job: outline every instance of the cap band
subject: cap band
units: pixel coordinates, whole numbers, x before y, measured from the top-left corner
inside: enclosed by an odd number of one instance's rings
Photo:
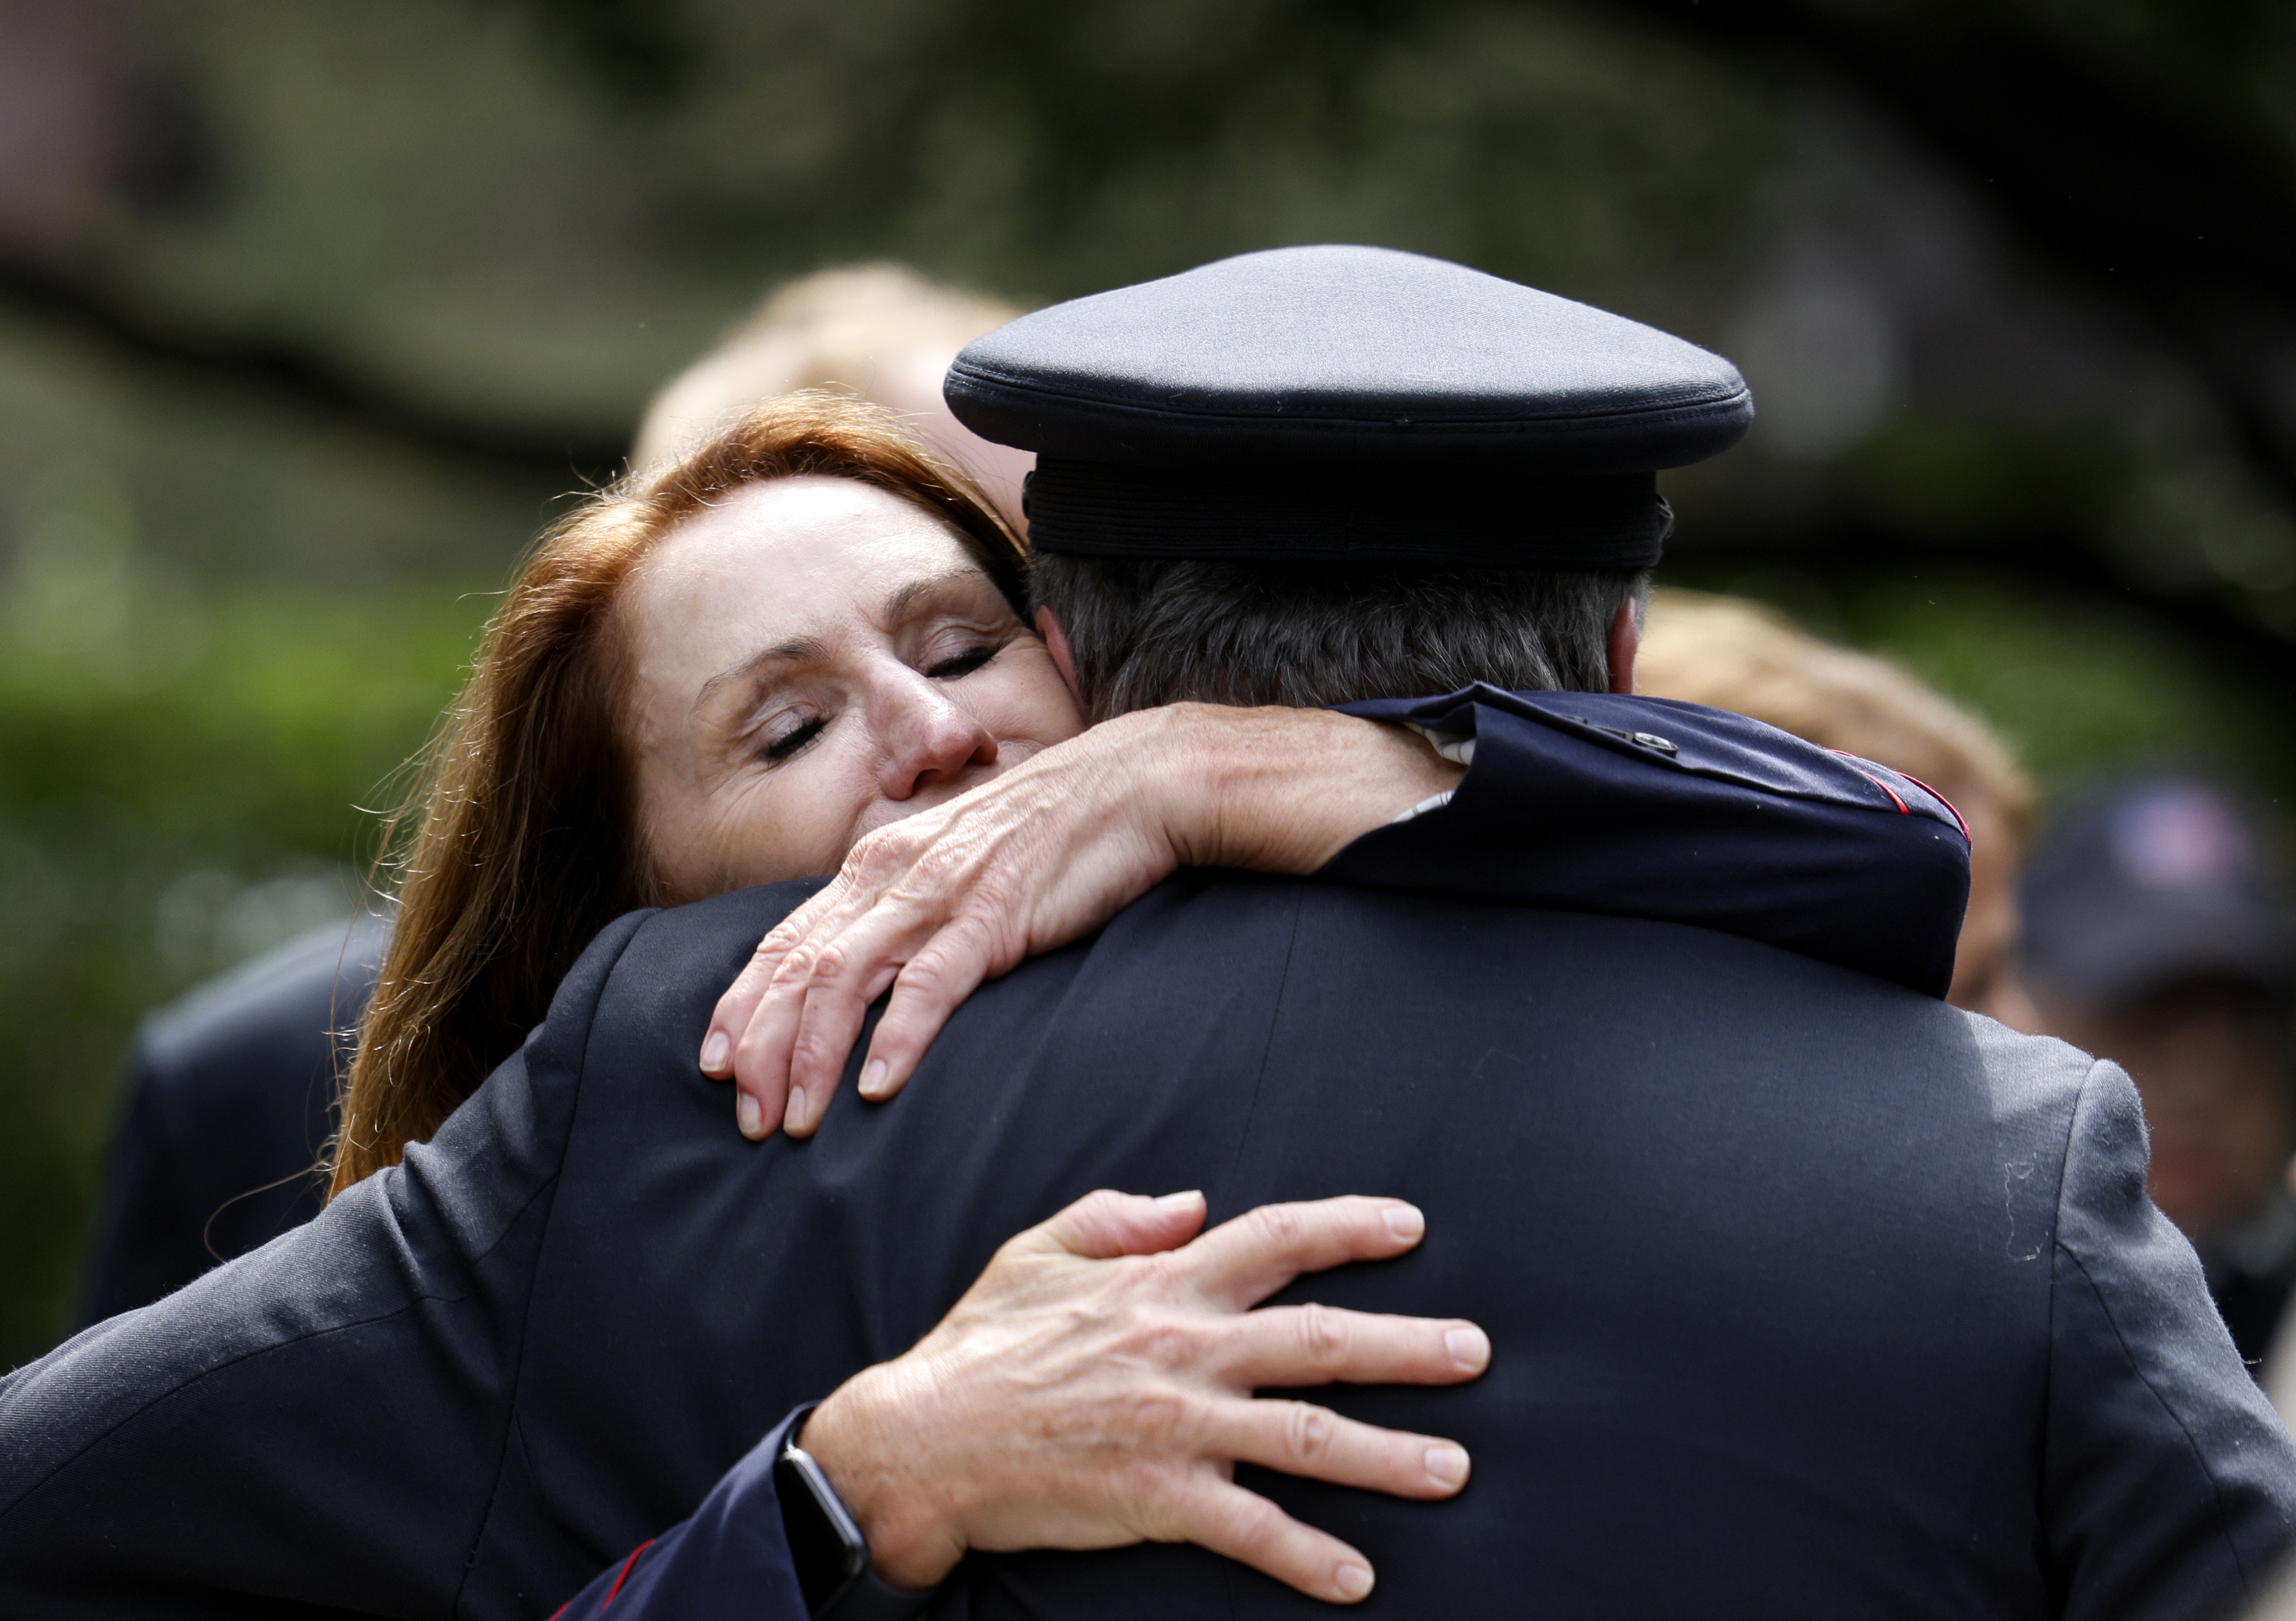
[[[1480,568],[1640,569],[1657,563],[1674,520],[1650,472],[1563,479],[1503,478],[1481,471],[1365,472],[1339,468],[1140,468],[1045,455],[1028,482],[1025,505],[1032,550],[1065,555],[1123,558]]]

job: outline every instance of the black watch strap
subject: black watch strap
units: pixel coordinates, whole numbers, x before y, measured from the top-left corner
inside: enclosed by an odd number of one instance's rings
[[[936,1590],[913,1592],[894,1588],[879,1579],[871,1568],[867,1544],[849,1510],[815,1461],[797,1445],[814,1406],[807,1406],[794,1415],[775,1468],[775,1486],[788,1544],[810,1621],[911,1621],[931,1605]]]

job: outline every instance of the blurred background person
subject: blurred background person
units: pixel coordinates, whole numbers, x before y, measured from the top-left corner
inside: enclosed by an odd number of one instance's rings
[[[321,926],[198,987],[144,1021],[129,1054],[119,1116],[112,1132],[73,1326],[82,1328],[164,1297],[208,1270],[316,1216],[324,1201],[322,1154],[334,1129],[337,1096],[390,932],[382,916],[364,913]]]
[[[1952,801],[1967,826],[1971,842],[1971,896],[1956,952],[1950,1002],[2030,1034],[2042,1030],[2040,1017],[2019,984],[2014,948],[2019,929],[2017,877],[2020,851],[2035,805],[2034,790],[2004,742],[1977,717],[1888,661],[1810,636],[1774,609],[1735,598],[1674,590],[1653,592],[1636,667],[1637,692],[1743,713],[1823,747],[1877,761],[1929,785]]]
[[[337,1123],[337,1096],[390,935],[387,914],[369,913],[321,926],[193,989],[144,1022],[132,1049],[83,1271],[74,1326],[81,1328],[163,1297],[209,1269],[316,1216],[325,1197],[323,1157]],[[832,388],[889,406],[940,452],[972,474],[1018,528],[1021,484],[1035,457],[980,438],[956,422],[940,398],[940,377],[963,345],[1021,314],[1018,307],[933,282],[903,266],[879,263],[819,272],[775,291],[716,348],[666,384],[649,405],[632,449],[632,466],[651,467],[715,432],[762,398],[802,389]]]
[[[897,412],[920,438],[975,479],[1018,531],[1025,533],[1021,489],[1035,455],[981,438],[958,422],[941,397],[942,379],[959,348],[1022,314],[1021,307],[931,281],[904,265],[877,263],[821,271],[773,292],[713,350],[668,382],[649,405],[631,454],[635,468],[649,468],[710,436],[762,398],[809,388],[849,392]]]
[[[2278,1347],[2296,1271],[2296,1205],[2287,1180],[2292,1145],[2290,1001],[2296,937],[2262,826],[2229,790],[2198,777],[2166,774],[2122,782],[2079,799],[2035,849],[2023,880],[2023,970],[2050,1033],[2128,1068],[2142,1095],[2151,1143],[2149,1189],[2156,1204],[2196,1246],[2222,1316],[2245,1359],[2266,1366],[2267,1387],[2296,1383]],[[2284,1415],[2290,1409],[2285,1388],[2275,1393]]]

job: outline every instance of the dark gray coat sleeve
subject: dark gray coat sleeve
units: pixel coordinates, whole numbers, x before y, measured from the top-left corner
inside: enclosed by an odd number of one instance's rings
[[[2043,1482],[2046,1551],[2059,1614],[2083,1621],[2175,1621],[2226,1612],[2259,1591],[2296,1524],[2296,1444],[2244,1368],[2209,1298],[2196,1254],[2145,1195],[2148,1145],[2136,1087],[2119,1067],[2100,1061],[2090,1069],[2073,1115],[2060,1199],[2054,1259],[2050,1365]]]
[[[217,1261],[202,1240],[212,1202],[203,1210],[195,1186],[198,1168],[184,1160],[184,1134],[174,1122],[171,1093],[147,1035],[139,1037],[128,1064],[121,1105],[106,1158],[97,1211],[83,1266],[83,1280],[73,1325],[81,1329],[158,1299],[210,1269]]]
[[[535,1266],[570,1128],[594,1007],[611,966],[643,918],[635,914],[605,930],[562,985],[550,1019],[449,1121],[434,1143],[338,1199],[320,1217],[148,1307],[111,1319],[0,1381],[0,1612],[14,1619],[355,1612],[411,1617],[451,1615],[499,1474]],[[532,1614],[545,1615],[570,1594],[532,1594]]]
[[[75,1330],[157,1300],[209,1270],[316,1216],[324,1203],[317,1167],[332,1127],[338,1081],[390,935],[385,920],[364,917],[323,927],[187,995],[148,1020],[135,1041],[84,1272]]]

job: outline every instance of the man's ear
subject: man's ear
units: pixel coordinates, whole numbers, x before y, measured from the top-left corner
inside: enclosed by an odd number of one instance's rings
[[[1066,631],[1050,607],[1040,607],[1036,614],[1035,627],[1037,634],[1047,649],[1080,714],[1084,713],[1085,706],[1076,675],[1073,653]]]
[[[1640,625],[1636,602],[1630,596],[1620,604],[1608,635],[1607,652],[1610,692],[1631,695],[1634,691],[1634,668],[1639,644]]]

